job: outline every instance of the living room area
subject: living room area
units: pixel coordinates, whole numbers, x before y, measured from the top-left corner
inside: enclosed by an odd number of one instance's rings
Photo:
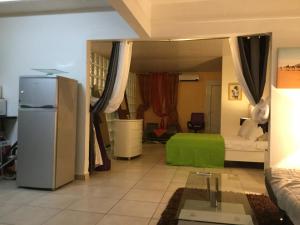
[[[163,144],[143,144],[143,155],[133,160],[112,160],[112,169],[108,172],[95,174],[85,181],[78,180],[54,192],[50,191],[43,191],[17,188],[15,182],[7,181],[1,181],[0,190],[0,200],[2,203],[0,207],[0,224],[32,224],[63,225],[74,224],[121,225],[174,224],[177,211],[173,209],[170,214],[165,215],[160,221],[161,215],[166,208],[169,201],[176,191],[185,187],[190,172],[221,173],[228,178],[223,177],[221,181],[220,188],[222,191],[256,195],[267,194],[264,183],[264,173],[263,169],[232,168],[201,168],[165,165],[165,150]],[[180,206],[178,200],[175,209]],[[177,193],[176,199],[180,200]]]
[[[19,1],[0,2],[0,59],[0,83],[2,87],[2,95],[7,101],[7,121],[3,125],[10,132],[4,134],[13,143],[17,141],[18,101],[18,85],[19,77],[25,74],[31,74],[33,68],[53,68],[68,72],[66,76],[78,80],[78,112],[76,122],[76,144],[74,148],[75,156],[72,171],[72,182],[54,191],[18,187],[14,180],[0,180],[0,225],[55,225],[64,225],[71,224],[80,225],[157,224],[164,225],[173,224],[236,224],[275,225],[279,224],[296,225],[300,224],[299,170],[300,146],[299,132],[300,96],[299,70],[300,54],[300,37],[299,0],[282,1],[267,1],[210,0],[206,1],[184,0],[145,0],[134,3],[128,0],[54,1]],[[248,147],[239,146],[238,152],[229,147],[224,151],[230,161],[242,161],[237,159],[245,159],[242,166],[230,164],[219,166],[196,166],[201,159],[190,155],[186,160],[184,153],[192,152],[198,144],[181,146],[174,142],[172,151],[176,153],[169,162],[166,153],[166,145],[159,143],[144,143],[140,145],[143,153],[138,157],[127,160],[114,158],[108,151],[108,157],[97,161],[97,165],[106,164],[105,171],[99,172],[89,168],[90,163],[96,161],[91,152],[101,154],[99,149],[89,150],[95,144],[91,140],[93,132],[99,133],[98,128],[94,131],[91,102],[91,81],[87,75],[91,67],[87,66],[90,55],[86,53],[91,40],[103,41],[112,40],[116,46],[126,42],[175,42],[215,39],[243,38],[247,40],[253,37],[258,39],[267,35],[270,39],[268,59],[266,93],[265,97],[269,96],[268,107],[262,109],[260,104],[261,92],[251,105],[258,105],[258,113],[268,130],[268,135],[255,136],[255,147],[259,148],[258,156],[253,159]],[[233,130],[235,136],[241,127],[246,127],[244,118],[234,115],[238,108],[226,111],[226,106],[238,107],[235,103],[239,102],[239,85],[228,86],[231,81],[227,80],[221,90],[226,101],[225,110],[221,110],[223,121],[229,130]],[[261,66],[254,65],[250,53],[242,66],[242,74],[249,70],[251,74]],[[44,168],[41,158],[28,157],[32,169],[35,163],[41,163],[39,169],[33,169],[38,172]],[[257,138],[263,136],[267,146],[259,146]],[[253,85],[248,83],[246,87],[256,86],[255,90],[262,90],[255,80]],[[182,123],[186,126],[186,118],[190,119],[192,110],[187,113]],[[251,111],[248,100],[243,110],[247,113]],[[16,152],[13,148],[10,160],[17,160]],[[148,121],[152,115],[150,109],[144,114]],[[228,43],[228,53],[226,60],[233,57]],[[243,88],[242,100],[255,95],[246,95]],[[179,165],[182,158],[191,165]],[[160,124],[161,120],[157,116],[153,119],[156,124]],[[205,154],[209,161],[216,160],[209,154]],[[183,82],[179,85],[190,87],[191,83]],[[205,148],[212,149],[210,142],[206,142]],[[29,121],[29,127],[40,124]],[[244,130],[240,135],[252,136]],[[41,176],[34,180],[40,181],[46,176]],[[193,105],[196,94],[188,105]],[[245,53],[252,52],[246,46]],[[255,166],[259,163],[259,168],[248,168]],[[236,117],[234,124],[230,118]],[[270,115],[265,119],[267,110]],[[120,133],[127,134],[121,128]],[[247,62],[251,69],[246,67]]]
[[[169,164],[166,153],[166,145],[155,143],[144,143],[141,155],[128,161],[117,159],[115,152],[109,154],[107,159],[103,160],[102,164],[106,166],[104,171],[90,171],[90,176],[83,181],[77,180],[58,189],[54,192],[18,188],[14,181],[3,181],[1,187],[2,192],[0,202],[3,202],[3,213],[0,217],[0,222],[7,224],[18,224],[20,220],[32,223],[32,213],[39,212],[43,215],[36,218],[38,224],[96,224],[171,224],[187,220],[194,221],[204,221],[214,219],[210,222],[233,223],[234,220],[242,220],[245,224],[258,223],[255,218],[261,218],[251,206],[250,202],[260,202],[266,199],[266,192],[264,182],[264,172],[261,166],[263,159],[259,159],[260,169],[250,169],[236,168],[228,166],[223,169],[224,159],[221,164],[205,166],[205,164],[183,165]],[[224,85],[225,89],[225,105],[230,104],[236,106],[243,103],[238,98],[233,102],[228,83],[236,80],[233,66],[227,67],[223,62],[224,76],[227,80]],[[100,83],[92,72],[103,65],[91,62],[88,75],[94,85],[90,85],[91,93],[96,93],[95,98],[100,96],[95,87]],[[246,124],[240,126],[240,116],[247,116],[249,103],[244,96],[243,115],[235,116],[233,133],[237,136],[238,130]],[[225,46],[229,56],[223,56],[226,60],[231,59],[230,64],[233,64],[229,46],[229,39],[218,41]],[[263,213],[262,217],[274,218],[280,221],[281,212],[277,211],[276,215]],[[193,43],[192,49],[198,46],[207,46],[209,41],[199,40]],[[197,212],[205,212],[206,209],[217,212],[208,216],[199,214]],[[106,80],[111,74],[98,69],[103,76]],[[131,130],[122,128],[114,130],[124,134]],[[189,152],[189,158],[196,162],[198,157]],[[173,50],[177,51],[174,42],[164,42],[165,45],[173,45]],[[115,60],[110,59],[105,64],[107,68]],[[189,93],[189,88],[187,84],[183,93]],[[268,205],[264,206],[264,211],[272,204],[269,199]],[[197,81],[194,81],[188,85],[197,85]],[[241,158],[250,161],[249,157],[245,156]],[[225,121],[229,120],[229,116],[225,115]],[[208,161],[213,161],[213,153]],[[262,133],[254,137],[255,141]],[[204,81],[205,76],[198,76]],[[237,111],[233,110],[229,113],[233,114]],[[210,153],[206,145],[205,151]],[[258,128],[256,123],[254,131]],[[221,218],[226,215],[226,220]],[[204,87],[200,90],[204,93]],[[103,88],[99,92],[104,93]],[[199,94],[197,89],[195,96]],[[202,154],[200,158],[204,158],[204,154]],[[23,161],[19,156],[19,162]],[[255,166],[255,162],[249,166]],[[250,201],[251,197],[256,201]],[[111,163],[108,168],[107,162]],[[98,48],[104,50],[103,46]],[[202,135],[199,133],[191,135]],[[197,216],[192,217],[190,213]],[[95,152],[100,151],[95,148]],[[264,154],[264,149],[260,153]]]

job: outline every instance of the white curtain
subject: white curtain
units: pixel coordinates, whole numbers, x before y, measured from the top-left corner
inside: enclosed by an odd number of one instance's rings
[[[255,105],[251,113],[251,116],[253,120],[260,124],[263,124],[268,122],[270,109],[270,100],[269,96],[266,100],[262,99],[261,99],[259,103]]]
[[[126,87],[128,79],[131,60],[132,50],[132,42],[128,41],[122,41],[120,44],[120,49],[119,53],[118,62],[117,74],[115,84],[113,90],[112,95],[107,106],[104,111],[105,113],[109,113],[113,112],[117,110],[121,104],[123,100]]]
[[[230,47],[232,55],[234,67],[238,82],[239,82],[241,86],[244,93],[252,106],[254,106],[253,111],[252,109],[251,115],[253,120],[260,124],[263,124],[267,122],[269,117],[269,98],[265,99],[267,100],[261,99],[258,104],[256,104],[252,95],[248,88],[247,84],[244,78],[244,76],[242,70],[240,55],[238,41],[237,37],[232,37],[230,38],[229,39]]]

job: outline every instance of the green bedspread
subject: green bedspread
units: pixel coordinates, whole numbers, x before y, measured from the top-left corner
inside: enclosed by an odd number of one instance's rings
[[[222,136],[217,134],[183,133],[178,133],[169,139],[166,145],[166,159],[168,164],[175,165],[179,165],[201,167],[224,167],[224,140]]]

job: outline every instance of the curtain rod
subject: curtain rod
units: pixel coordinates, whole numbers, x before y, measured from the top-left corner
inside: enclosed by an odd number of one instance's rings
[[[144,73],[134,73],[137,75],[150,75],[156,73],[167,73],[171,75],[180,75],[184,73],[182,72],[148,72]]]
[[[237,36],[240,37],[248,37],[249,38],[259,36],[259,37],[262,36],[271,36],[271,33],[257,33],[257,34],[243,35]]]

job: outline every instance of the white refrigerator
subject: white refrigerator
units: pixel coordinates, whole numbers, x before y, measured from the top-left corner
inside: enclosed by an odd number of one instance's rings
[[[48,189],[53,190],[61,186],[74,180],[75,166],[76,132],[77,110],[77,81],[75,80],[59,76],[21,76],[19,82],[19,102],[18,125],[18,144],[17,167],[17,186],[24,187]]]

